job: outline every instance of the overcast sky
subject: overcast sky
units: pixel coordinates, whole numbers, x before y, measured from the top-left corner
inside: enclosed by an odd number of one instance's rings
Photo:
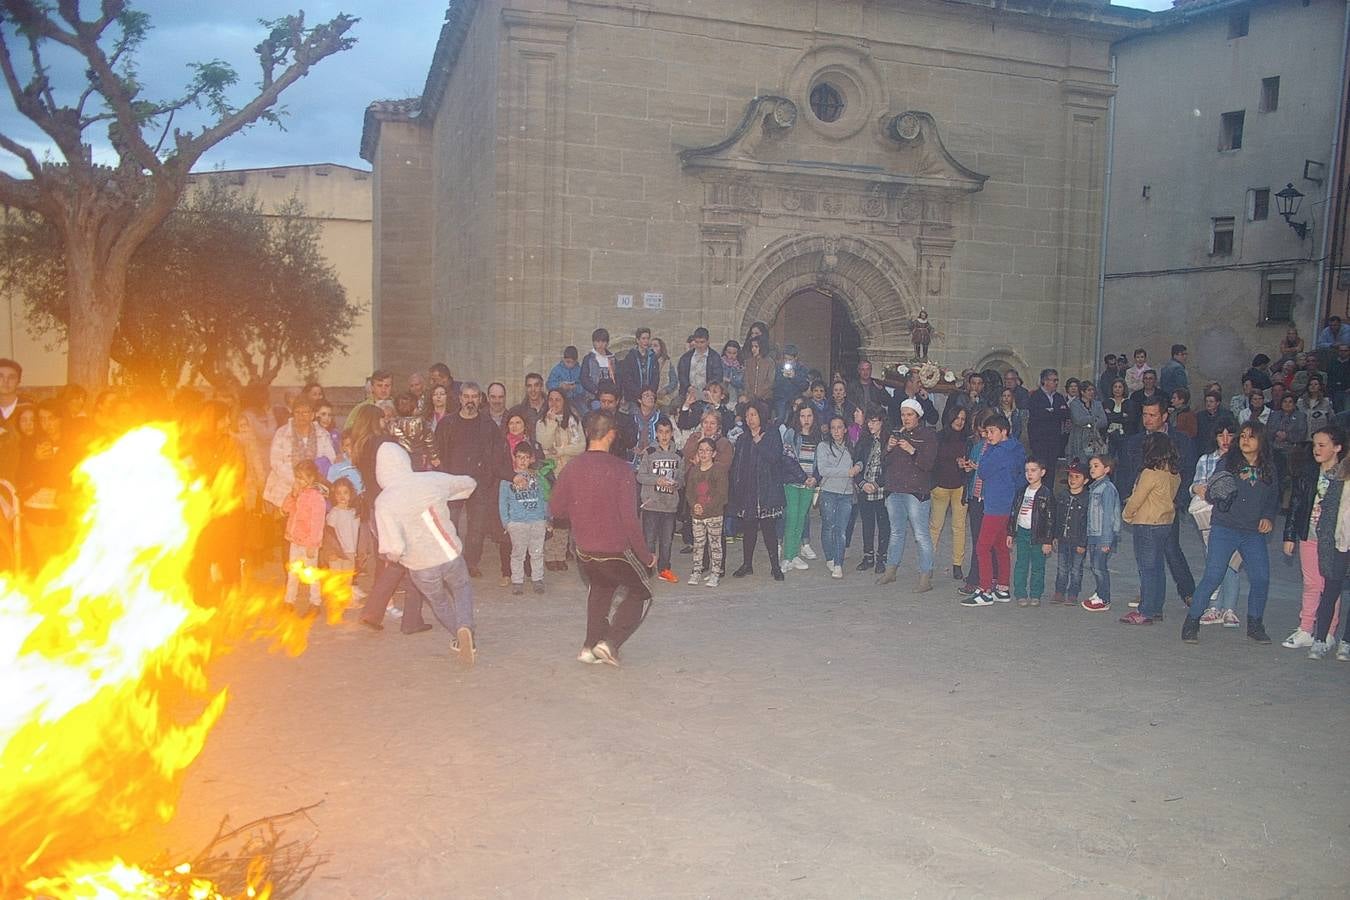
[[[234,66],[240,76],[239,104],[253,95],[243,93],[259,80],[253,49],[264,33],[257,20],[293,13],[302,4],[309,22],[321,22],[343,11],[362,19],[351,32],[358,40],[354,49],[325,60],[282,96],[286,112],[285,131],[263,124],[226,140],[204,158],[198,169],[218,167],[239,168],[325,162],[367,167],[358,151],[364,109],[370,101],[420,95],[449,0],[309,0],[287,8],[282,0],[233,0],[229,3],[200,0],[142,0],[134,5],[150,15],[154,28],[140,55],[140,75],[150,97],[171,97],[187,80],[187,63],[220,58]],[[52,147],[43,134],[16,113],[6,94],[0,104],[2,131],[37,150],[40,157]],[[48,62],[56,85],[77,85],[81,71],[72,59],[53,55]],[[0,170],[22,175],[22,163],[0,150]],[[1157,9],[1170,6],[1170,0],[1130,0],[1122,5]]]

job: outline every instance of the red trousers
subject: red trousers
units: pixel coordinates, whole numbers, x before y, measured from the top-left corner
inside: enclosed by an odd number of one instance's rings
[[[980,583],[981,589],[987,591],[993,588],[995,584],[994,577],[996,572],[1004,585],[1008,584],[1011,571],[1009,549],[1007,545],[1007,535],[1008,515],[993,515],[987,513],[983,516],[975,552],[979,561]]]

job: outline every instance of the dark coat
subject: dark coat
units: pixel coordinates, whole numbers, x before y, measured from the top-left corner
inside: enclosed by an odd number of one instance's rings
[[[921,501],[929,499],[935,483],[934,470],[937,462],[938,446],[938,435],[930,426],[920,424],[916,429],[899,433],[899,437],[910,442],[916,449],[912,454],[898,446],[885,451],[882,460],[884,485],[888,493],[902,493],[914,495]],[[887,446],[891,435],[885,435]]]
[[[1056,538],[1054,517],[1055,505],[1051,487],[1043,482],[1033,501],[1031,532],[1033,543],[1040,544],[1050,543]],[[1014,492],[1013,502],[1007,524],[1007,533],[1011,538],[1017,535],[1019,512],[1028,487],[1025,483]],[[1082,496],[1086,498],[1086,491]]]
[[[656,351],[649,347],[646,363],[646,378],[642,378],[643,368],[639,366],[640,351],[635,346],[618,362],[618,385],[623,401],[637,405],[642,388],[650,388],[659,395],[659,387],[660,366],[658,365]]]
[[[1306,450],[1298,454],[1297,459],[1291,467],[1291,487],[1289,512],[1286,516],[1283,538],[1286,542],[1308,541],[1311,512],[1316,492],[1320,467]]]
[[[1039,388],[1029,394],[1026,405],[1028,410],[1027,443],[1033,457],[1041,458],[1043,462],[1050,464],[1063,453],[1067,438],[1065,425],[1071,419],[1066,397],[1056,391],[1051,397]]]
[[[778,429],[771,426],[763,432],[763,436],[759,442],[754,441],[748,429],[740,435],[735,445],[730,476],[730,493],[728,512],[747,518],[764,518],[781,513],[785,507],[784,484],[789,483],[802,483],[806,476],[796,461],[786,456]]]
[[[692,382],[690,368],[695,351],[691,349],[681,356],[677,364],[679,387],[681,396],[686,394]],[[706,368],[706,383],[723,383],[724,377],[722,358],[719,353],[709,347]]]
[[[437,456],[440,461],[440,470],[449,474],[464,475],[474,478],[478,484],[471,502],[480,502],[496,510],[498,495],[498,482],[512,477],[513,470],[505,439],[487,412],[480,412],[474,419],[465,419],[457,414],[443,418],[434,435]]]
[[[1087,543],[1087,513],[1090,491],[1085,488],[1081,493],[1074,494],[1066,490],[1056,495],[1054,526],[1054,537],[1063,544],[1074,547],[1085,547]]]

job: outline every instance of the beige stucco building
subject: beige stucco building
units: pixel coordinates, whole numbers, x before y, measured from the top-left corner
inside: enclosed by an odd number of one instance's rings
[[[847,367],[860,351],[886,363],[910,354],[909,321],[926,307],[939,330],[931,355],[948,364],[1090,367],[1095,335],[1112,43],[1146,16],[1099,1],[979,3],[962,0],[759,0],[733,4],[718,0],[457,0],[451,3],[421,98],[371,104],[361,152],[375,167],[375,361],[402,371],[442,358],[459,374],[518,382],[521,372],[551,367],[564,343],[587,348],[591,329],[604,324],[618,339],[647,323],[678,352],[691,328],[706,324],[718,344],[764,319],[779,338],[802,344],[811,365]]]
[[[348,302],[363,308],[351,333],[346,337],[347,353],[337,355],[317,376],[323,385],[354,386],[363,384],[372,369],[373,330],[371,312],[371,212],[372,180],[369,172],[333,163],[216,171],[191,175],[189,188],[207,178],[222,179],[243,194],[255,196],[264,211],[274,210],[294,197],[303,202],[309,215],[320,224],[322,253],[334,267],[346,291]],[[67,358],[64,345],[54,343],[51,336],[34,337],[28,331],[21,297],[0,295],[7,318],[0,325],[0,354],[19,360],[24,367],[24,384],[31,386],[54,386],[66,384]],[[273,384],[278,387],[293,387],[302,384],[306,374],[285,368]]]
[[[1190,346],[1191,385],[1209,377],[1236,391],[1238,377],[1257,352],[1274,357],[1290,323],[1297,325],[1311,349],[1319,320],[1329,311],[1344,314],[1344,291],[1327,264],[1335,217],[1338,138],[1344,127],[1345,59],[1350,8],[1344,0],[1254,0],[1245,3],[1189,2],[1154,17],[1154,27],[1119,42],[1115,48],[1119,89],[1116,100],[1104,287],[1103,352],[1131,351],[1143,345],[1160,364],[1174,341]],[[1278,193],[1290,184],[1304,197],[1293,223],[1307,226],[1302,237],[1280,217]]]

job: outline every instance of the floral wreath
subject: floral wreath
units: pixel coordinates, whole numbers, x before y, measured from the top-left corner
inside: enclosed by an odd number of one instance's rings
[[[931,361],[926,361],[915,366],[911,366],[904,363],[893,364],[884,370],[883,375],[902,381],[906,379],[912,371],[916,373],[921,385],[927,389],[932,389],[940,383],[951,385],[957,384],[958,374],[951,369],[939,366]]]

